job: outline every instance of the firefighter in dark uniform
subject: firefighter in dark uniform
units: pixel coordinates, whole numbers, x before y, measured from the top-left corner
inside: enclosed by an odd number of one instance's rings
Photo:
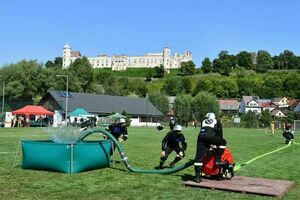
[[[187,143],[185,142],[185,138],[183,134],[182,133],[182,126],[178,125],[176,125],[173,131],[168,132],[162,141],[162,149],[159,166],[160,167],[157,168],[162,169],[164,163],[167,159],[169,155],[172,151],[175,151],[177,155],[176,156],[174,160],[169,164],[170,167],[174,167],[177,162],[184,158],[185,154],[186,153],[184,153],[187,148]]]
[[[203,160],[205,155],[207,151],[210,147],[211,145],[215,145],[217,147],[216,152],[217,154],[215,160],[215,164],[220,165],[220,161],[221,157],[225,150],[226,146],[226,141],[223,137],[223,133],[222,126],[219,120],[217,120],[215,114],[213,113],[207,113],[206,115],[206,119],[202,122],[200,131],[198,135],[197,144],[197,148],[196,155],[194,163],[195,175],[196,175],[195,180],[197,182],[201,182],[201,176],[203,164]]]
[[[293,143],[294,139],[294,131],[292,131],[291,126],[290,122],[289,124],[288,122],[285,126],[285,130],[282,135],[284,135],[282,136],[286,139],[285,144],[288,144],[291,140]]]
[[[126,121],[124,118],[120,118],[118,123],[115,123],[108,126],[108,129],[113,136],[120,142],[126,141],[128,138],[128,134],[127,130]],[[111,156],[112,155],[115,149],[115,148],[114,144],[111,152]]]
[[[171,131],[173,131],[176,124],[176,122],[174,118],[172,116],[170,119],[169,126]]]
[[[124,118],[120,118],[118,123],[112,124],[108,126],[108,129],[110,132],[117,140],[123,142],[121,141],[126,141],[128,137],[127,127],[126,126],[126,122]]]

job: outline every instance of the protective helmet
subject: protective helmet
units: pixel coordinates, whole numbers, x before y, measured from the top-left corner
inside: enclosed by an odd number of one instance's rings
[[[124,118],[120,118],[119,121],[119,123],[125,123],[126,122]]]
[[[215,113],[209,113],[209,117],[207,118],[212,119],[216,119],[216,117]]]
[[[174,127],[174,131],[182,131],[182,126],[181,125],[177,125]]]
[[[207,113],[205,116],[205,118],[214,119],[216,119],[216,117],[215,113]]]

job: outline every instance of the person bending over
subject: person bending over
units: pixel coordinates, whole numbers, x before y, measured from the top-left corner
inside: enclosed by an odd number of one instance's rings
[[[184,158],[186,149],[187,149],[187,144],[185,140],[185,138],[182,132],[182,126],[180,125],[176,125],[172,131],[168,132],[162,141],[162,149],[159,166],[156,168],[162,169],[163,167],[164,162],[166,161],[169,155],[172,151],[175,151],[177,155],[176,156],[174,160],[169,164],[170,167],[174,167],[177,162]]]
[[[201,176],[203,164],[203,160],[206,153],[213,144],[217,147],[216,154],[215,162],[216,166],[221,164],[220,159],[221,161],[221,157],[225,150],[226,146],[226,141],[223,137],[223,133],[222,126],[219,120],[216,119],[216,115],[213,113],[207,113],[206,115],[206,119],[202,122],[199,134],[198,133],[197,145],[197,149],[194,163],[195,177],[195,181],[197,182],[201,182]]]

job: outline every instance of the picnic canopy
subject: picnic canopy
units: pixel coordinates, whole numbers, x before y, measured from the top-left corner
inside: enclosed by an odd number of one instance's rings
[[[50,116],[54,115],[54,112],[52,112],[48,110],[41,106],[29,105],[27,105],[22,108],[11,112],[13,113],[11,114],[17,114],[34,115],[50,115]]]
[[[94,115],[88,112],[83,108],[76,108],[76,109],[68,114],[68,116],[75,117],[81,117],[94,116]]]
[[[110,118],[125,118],[127,117],[118,113],[113,114],[106,117]]]
[[[102,126],[107,126],[111,124],[115,123],[121,118],[125,118],[127,117],[118,113],[116,113],[111,115],[110,115],[106,117],[102,117],[98,119],[97,125]]]

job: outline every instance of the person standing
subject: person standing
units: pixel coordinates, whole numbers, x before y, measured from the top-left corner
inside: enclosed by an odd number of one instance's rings
[[[177,162],[178,162],[185,157],[185,152],[187,148],[187,144],[185,140],[185,138],[182,132],[182,126],[180,125],[176,125],[174,128],[174,130],[172,130],[166,134],[162,141],[162,151],[161,153],[159,166],[156,168],[162,169],[163,167],[164,162],[166,161],[170,153],[171,153],[174,151],[176,152],[176,156],[174,160],[169,164],[170,167],[174,167]]]
[[[169,126],[171,131],[175,130],[174,129],[175,124],[176,126],[176,122],[174,118],[172,116],[170,119]]]
[[[275,133],[275,126],[274,122],[271,122],[271,133],[273,137]]]
[[[291,126],[290,122],[289,124],[288,122],[285,126],[285,131],[282,133],[284,134],[282,134],[286,141],[285,140],[285,144],[289,144],[290,141],[292,141],[293,143],[294,139],[294,131],[292,131]]]
[[[21,114],[18,118],[18,127],[23,127],[23,124],[24,118]]]
[[[197,142],[197,149],[194,163],[195,177],[195,182],[201,182],[202,169],[203,165],[203,160],[206,153],[212,144],[213,145],[217,146],[215,161],[216,166],[221,164],[220,159],[221,161],[221,157],[225,150],[226,146],[226,141],[223,137],[223,133],[222,126],[220,121],[216,119],[216,117],[214,113],[208,113],[207,112],[206,117],[201,124],[200,133],[199,131]]]
[[[18,124],[17,123],[18,120],[16,115],[13,115],[12,118],[12,127],[14,127]]]

